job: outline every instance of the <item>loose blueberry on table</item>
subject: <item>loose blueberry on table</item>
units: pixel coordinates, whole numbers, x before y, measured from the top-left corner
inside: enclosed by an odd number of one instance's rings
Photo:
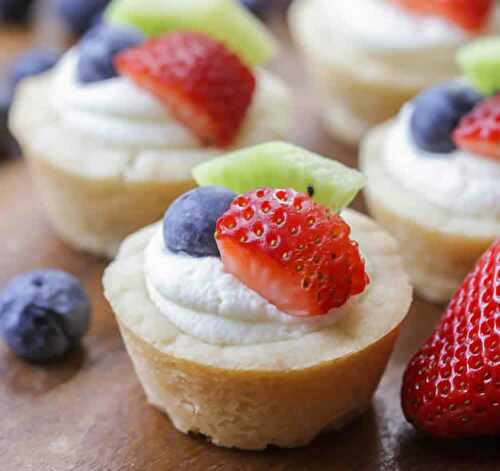
[[[0,291],[0,334],[11,349],[19,356],[32,361],[41,363],[58,359],[80,344],[80,340],[89,328],[91,307],[89,298],[77,278],[64,272],[56,270],[40,270],[23,274],[15,278]]]

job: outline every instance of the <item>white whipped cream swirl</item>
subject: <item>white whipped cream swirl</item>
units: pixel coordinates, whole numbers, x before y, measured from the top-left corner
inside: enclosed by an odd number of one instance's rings
[[[137,148],[155,148],[164,146],[170,148],[196,148],[201,146],[196,138],[189,130],[179,123],[157,99],[125,77],[119,77],[88,84],[81,84],[76,77],[78,54],[77,50],[72,50],[63,57],[57,69],[54,81],[52,102],[64,118],[67,125],[89,135],[102,138],[115,145]]]
[[[374,50],[410,50],[448,45],[458,45],[474,37],[456,24],[443,17],[435,15],[423,15],[415,14],[387,0],[369,0],[347,1],[316,0],[323,18],[322,23],[329,23],[337,32],[353,41],[357,47]],[[499,31],[500,23],[499,9],[495,8],[490,18],[481,34],[489,34]]]
[[[301,32],[315,49],[322,61],[339,64],[352,69],[367,81],[390,78],[395,81],[400,80],[412,86],[423,87],[430,83],[450,78],[458,72],[455,57],[456,50],[475,37],[457,25],[440,16],[414,14],[387,0],[303,0],[304,4]],[[486,27],[478,34],[483,35],[499,34],[500,30],[500,6],[495,6]]]
[[[500,162],[492,160],[460,150],[445,154],[427,152],[418,148],[412,138],[410,128],[410,118],[414,108],[411,103],[403,108],[386,138],[383,160],[388,171],[399,182],[433,204],[461,215],[472,217],[490,217],[500,219]]]
[[[264,343],[300,337],[309,332],[316,331],[331,325],[344,316],[356,310],[363,294],[353,297],[341,308],[333,309],[324,316],[306,317],[297,317],[284,313],[238,280],[232,275],[224,272],[221,259],[214,257],[195,258],[182,254],[175,254],[165,249],[161,227],[152,239],[146,250],[144,270],[147,288],[151,299],[161,313],[182,332],[211,344],[224,345],[239,345]]]
[[[80,83],[77,78],[78,49],[72,49],[63,56],[55,71],[51,100],[53,105],[68,128],[93,140],[99,140],[112,147],[125,148],[130,151],[157,150],[175,150],[202,151],[209,154],[216,153],[218,149],[203,147],[196,136],[175,118],[159,100],[124,76],[87,84]],[[267,72],[259,69],[256,73],[257,85],[252,102],[234,147],[250,145],[274,139],[287,133],[290,122],[290,102],[288,90],[284,83]]]

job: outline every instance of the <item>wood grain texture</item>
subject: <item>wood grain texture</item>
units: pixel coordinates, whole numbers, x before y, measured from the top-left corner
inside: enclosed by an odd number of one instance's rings
[[[17,359],[0,342],[0,471],[171,471],[227,471],[426,470],[500,470],[500,449],[496,440],[489,440],[454,444],[431,441],[418,435],[403,419],[399,404],[399,388],[404,365],[423,339],[429,334],[442,309],[416,299],[402,332],[396,352],[368,413],[342,432],[323,435],[307,448],[295,450],[272,449],[264,452],[244,452],[220,449],[205,442],[203,438],[186,436],[177,432],[163,415],[147,405],[120,338],[112,313],[101,293],[101,276],[106,262],[73,251],[58,240],[45,220],[25,167],[21,161],[10,161],[0,165],[0,233],[3,239],[0,254],[0,286],[13,276],[24,271],[44,267],[56,267],[70,272],[79,277],[93,299],[93,323],[82,349],[58,364],[48,367],[37,367]],[[278,73],[291,79],[299,101],[293,141],[356,166],[356,153],[329,140],[319,125],[313,87],[307,84],[301,66],[291,51],[285,49],[283,57],[276,66]],[[354,207],[364,209],[359,197]]]

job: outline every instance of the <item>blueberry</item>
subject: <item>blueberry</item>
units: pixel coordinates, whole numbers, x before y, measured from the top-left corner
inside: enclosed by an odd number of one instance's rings
[[[69,30],[76,35],[80,35],[86,32],[90,27],[94,25],[96,17],[100,16],[107,6],[110,0],[56,0],[57,11]]]
[[[53,67],[57,62],[60,56],[59,52],[47,49],[31,49],[20,54],[11,65],[8,72],[7,85],[10,89],[12,95],[16,86],[22,79],[42,73]]]
[[[258,16],[261,17],[265,15],[269,9],[269,7],[273,0],[240,0],[242,5],[244,6],[253,13]]]
[[[34,0],[0,0],[0,20],[8,22],[17,22],[15,23],[23,22],[27,20]]]
[[[117,53],[123,50],[137,45],[143,42],[144,38],[142,34],[136,30],[130,27],[120,26],[111,26],[104,23],[100,23],[89,31],[82,39],[79,46],[79,55],[77,69],[78,78],[81,83],[90,83],[112,78],[118,75],[113,64],[113,59]]]
[[[215,186],[208,186],[194,189],[181,196],[170,206],[165,215],[163,225],[163,231],[166,248],[175,253],[183,252],[196,257],[213,256],[220,256],[214,236],[217,221],[228,209],[236,194],[226,188]]]
[[[9,67],[5,76],[0,85],[0,154],[5,156],[10,152],[11,148],[15,148],[14,141],[8,130],[7,124],[9,111],[17,84],[23,79],[43,72],[49,69],[55,65],[59,57],[58,53],[52,50],[32,49],[18,55],[14,61]]]
[[[12,140],[8,127],[8,114],[10,106],[10,97],[4,92],[0,90],[0,159],[7,156],[10,150],[9,148]]]
[[[483,98],[472,89],[465,87],[455,87],[448,85],[438,85],[420,94],[413,102],[414,107],[410,122],[410,129],[415,144],[422,150],[435,153],[449,153],[457,149],[452,140],[452,133],[462,116],[468,112]]]
[[[19,356],[37,362],[45,362],[59,358],[71,349],[79,345],[81,337],[87,332],[90,320],[90,301],[79,281],[73,276],[58,270],[40,270],[23,274],[13,279],[0,293],[0,333],[11,349]]]

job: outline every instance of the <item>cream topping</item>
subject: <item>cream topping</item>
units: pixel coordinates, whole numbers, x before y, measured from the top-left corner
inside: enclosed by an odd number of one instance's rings
[[[118,77],[94,83],[84,84],[78,81],[76,74],[78,55],[74,48],[63,57],[55,72],[53,87],[52,103],[68,127],[82,134],[106,141],[114,146],[140,150],[161,148],[190,150],[203,148],[194,134],[177,120],[160,101],[125,77]],[[256,71],[257,87],[252,104],[245,119],[236,145],[260,142],[270,139],[287,128],[289,123],[289,100],[288,91],[281,81],[262,70]],[[266,114],[263,109],[267,101],[270,107],[265,106]]]
[[[266,343],[300,337],[309,332],[319,330],[333,324],[341,318],[356,310],[363,294],[353,297],[341,308],[333,309],[324,316],[307,317],[297,317],[284,313],[257,293],[223,270],[222,261],[216,257],[195,258],[184,254],[174,254],[165,248],[161,228],[154,236],[146,249],[144,270],[147,288],[151,299],[161,313],[182,332],[211,344],[225,345],[230,344],[236,345]]]
[[[324,61],[342,64],[353,69],[367,81],[378,80],[390,75],[394,81],[404,80],[407,85],[422,87],[429,83],[450,78],[457,73],[455,54],[457,49],[474,37],[455,24],[441,17],[416,15],[386,0],[333,1],[329,0],[308,0],[303,9],[304,16],[301,28],[301,34],[305,35]],[[500,33],[500,7],[496,5],[488,23],[480,34],[490,35]]]
[[[500,163],[459,149],[449,154],[430,153],[419,149],[415,144],[411,135],[409,123],[413,108],[412,104],[407,104],[402,110],[388,134],[386,139],[383,160],[389,173],[406,187],[433,204],[452,211],[459,215],[475,217],[491,217],[500,219]]]
[[[328,22],[337,32],[355,42],[357,47],[373,50],[412,50],[447,45],[458,45],[474,37],[458,25],[440,16],[415,14],[387,0],[361,0],[356,2],[323,0],[316,0],[318,4],[318,11],[322,10],[323,23]],[[492,34],[500,30],[500,8],[496,7],[481,34]]]

